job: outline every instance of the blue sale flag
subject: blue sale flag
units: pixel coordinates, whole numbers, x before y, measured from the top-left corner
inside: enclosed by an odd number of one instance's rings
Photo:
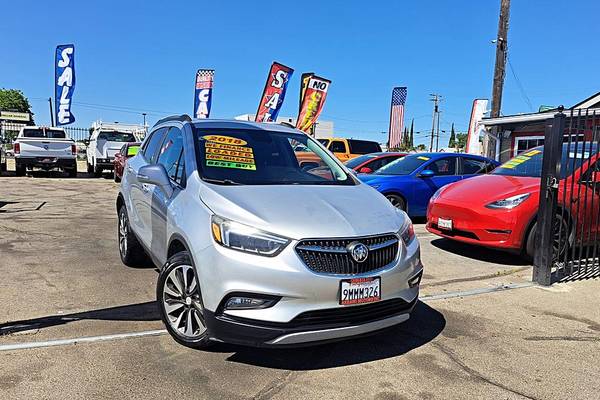
[[[194,117],[203,119],[208,118],[210,114],[212,93],[214,74],[214,70],[199,69],[196,74],[194,104]]]
[[[56,125],[58,126],[70,124],[74,122],[75,118],[71,111],[72,101],[75,85],[74,48],[74,44],[57,45],[55,56],[55,103]]]

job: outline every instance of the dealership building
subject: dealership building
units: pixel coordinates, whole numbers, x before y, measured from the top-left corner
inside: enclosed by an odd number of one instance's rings
[[[501,163],[507,161],[520,153],[544,144],[546,125],[558,111],[556,107],[535,113],[508,115],[496,118],[485,118],[480,122],[489,133],[496,126],[499,139],[499,145],[496,144],[494,138],[487,134],[484,138],[484,147],[500,149],[498,159]],[[572,141],[576,135],[579,140],[597,140],[600,127],[600,92],[576,104],[565,111],[569,116],[572,109],[575,116],[580,112],[582,116],[586,115],[597,115],[597,118],[581,118],[581,126],[578,125],[579,121],[575,118],[571,121],[567,120],[566,126],[570,128],[570,132],[565,135],[564,140],[568,141],[570,135]]]

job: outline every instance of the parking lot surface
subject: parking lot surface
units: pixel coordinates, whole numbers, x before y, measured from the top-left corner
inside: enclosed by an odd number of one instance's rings
[[[136,269],[124,267],[119,258],[116,236],[115,197],[119,187],[108,178],[92,179],[81,173],[74,179],[38,173],[31,177],[0,176],[0,301],[4,306],[0,311],[0,392],[5,399],[69,398],[288,399],[296,398],[429,399],[474,398],[533,399],[597,399],[600,392],[600,311],[597,306],[600,280],[589,280],[541,288],[530,284],[531,266],[514,255],[456,244],[425,232],[423,221],[415,221],[425,268],[420,302],[409,322],[371,336],[302,349],[254,349],[218,344],[208,351],[196,351],[180,346],[164,333],[154,302],[157,272],[153,265]]]

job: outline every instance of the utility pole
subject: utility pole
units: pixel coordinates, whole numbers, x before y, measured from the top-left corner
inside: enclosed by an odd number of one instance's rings
[[[508,30],[510,6],[510,0],[501,0],[497,39],[496,40],[496,53],[495,66],[493,80],[492,101],[491,118],[496,118],[500,116],[502,98],[505,75],[505,69],[508,47]],[[487,155],[496,157],[495,147],[491,149],[488,142]],[[499,137],[497,128],[495,125],[492,129],[492,134],[498,142]]]
[[[145,128],[146,124],[146,117],[147,113],[142,113],[143,117],[143,125]]]
[[[437,124],[436,143],[436,152],[439,152],[439,147],[440,129],[440,111],[438,111]]]
[[[432,119],[432,124],[431,135],[429,151],[432,152],[433,150],[434,138],[435,134],[436,122],[436,118],[439,118],[439,108],[438,106],[442,96],[438,94],[430,94],[431,98],[430,100],[434,102],[434,107]],[[439,132],[439,126],[438,128],[438,134]]]
[[[53,109],[52,104],[52,100],[50,96],[48,99],[49,104],[50,116],[51,126],[53,127],[55,126],[54,117]]]

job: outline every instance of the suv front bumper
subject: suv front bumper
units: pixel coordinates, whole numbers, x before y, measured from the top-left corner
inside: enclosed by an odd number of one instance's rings
[[[419,285],[409,285],[409,280],[419,281],[423,271],[418,240],[414,238],[408,246],[401,245],[396,260],[384,268],[366,273],[354,275],[339,275],[315,273],[305,266],[294,250],[297,242],[290,243],[282,253],[272,258],[243,253],[213,244],[194,254],[198,274],[200,278],[206,325],[213,340],[252,346],[282,346],[310,344],[365,334],[387,328],[407,320],[418,298]],[[381,300],[373,303],[343,306],[339,305],[340,285],[342,278],[381,277]],[[269,308],[242,310],[224,310],[223,305],[228,296],[237,293],[241,293],[281,297],[279,301]]]

